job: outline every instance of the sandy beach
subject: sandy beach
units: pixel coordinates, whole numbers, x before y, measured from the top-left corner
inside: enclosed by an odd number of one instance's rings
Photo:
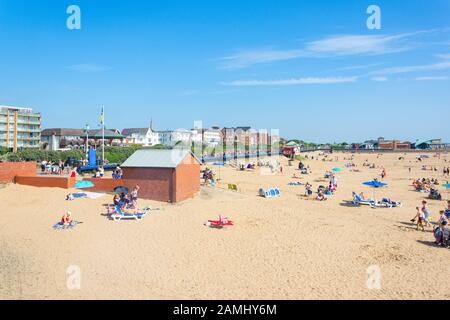
[[[443,184],[442,167],[449,166],[450,156],[443,154],[440,159],[432,155],[421,163],[415,161],[418,153],[363,154],[356,154],[353,161],[361,172],[354,172],[344,166],[351,154],[336,153],[329,157],[334,161],[304,160],[313,174],[300,176],[297,161],[290,167],[286,158],[282,158],[283,174],[265,175],[259,170],[242,172],[230,167],[219,168],[221,181],[216,187],[203,187],[197,197],[175,205],[141,200],[140,207],[150,206],[153,210],[144,220],[115,222],[108,219],[104,205],[112,201],[111,194],[98,199],[65,200],[68,190],[29,187],[11,184],[0,190],[0,202],[3,208],[0,218],[0,299],[450,299],[450,285],[447,279],[450,250],[435,246],[431,227],[426,232],[416,231],[410,220],[426,195],[415,191],[411,184],[413,178],[439,178]],[[352,190],[372,197],[372,190],[361,183],[380,176],[382,165],[387,169],[387,188],[375,191],[377,198],[386,197],[403,202],[403,208],[374,209],[349,205],[345,201],[352,200]],[[322,182],[324,172],[335,167],[343,168],[338,175],[339,189],[333,197],[324,202],[303,199],[304,186],[287,186],[291,181],[310,182],[316,190]],[[75,219],[82,222],[72,230],[56,231],[51,228],[67,210],[72,211]],[[381,289],[369,289],[367,285],[367,269],[375,264],[381,272]],[[234,220],[234,226],[218,230],[203,226],[207,220],[217,218],[221,214]],[[78,266],[81,273],[81,289],[69,290],[67,284],[69,266]],[[258,196],[259,187],[279,187],[283,195],[279,198],[265,199]],[[429,200],[434,222],[447,202]],[[237,184],[239,192],[225,190],[228,183]],[[366,160],[377,165],[376,170],[361,166]],[[422,165],[436,166],[439,171],[422,171]],[[441,186],[441,191],[445,200],[449,197]],[[218,176],[219,167],[211,167]],[[294,173],[302,179],[292,179]]]

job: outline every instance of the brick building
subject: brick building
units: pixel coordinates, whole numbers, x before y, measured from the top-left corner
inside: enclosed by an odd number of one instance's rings
[[[139,196],[146,199],[169,202],[179,202],[193,197],[200,189],[200,162],[190,150],[182,149],[175,149],[171,150],[138,150],[128,159],[124,163],[121,167],[123,171],[124,180],[129,188],[135,184],[139,184],[140,188]]]

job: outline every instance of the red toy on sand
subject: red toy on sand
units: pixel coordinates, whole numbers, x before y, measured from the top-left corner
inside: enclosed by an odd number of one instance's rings
[[[230,220],[226,217],[219,216],[219,220],[208,220],[208,222],[204,225],[211,227],[217,227],[232,226],[234,225],[233,221]]]

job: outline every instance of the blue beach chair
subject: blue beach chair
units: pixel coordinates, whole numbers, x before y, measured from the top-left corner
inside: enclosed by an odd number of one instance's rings
[[[149,209],[148,208],[144,209],[142,213],[130,214],[132,213],[126,213],[122,211],[120,206],[117,206],[115,207],[116,213],[112,214],[111,217],[113,220],[117,222],[122,220],[123,219],[130,219],[141,220],[145,217],[148,212]]]

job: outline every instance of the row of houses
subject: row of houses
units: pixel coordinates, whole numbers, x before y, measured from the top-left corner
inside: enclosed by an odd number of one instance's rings
[[[450,143],[443,143],[442,139],[419,139],[414,142],[395,140],[387,140],[381,137],[376,140],[369,140],[362,143],[353,143],[351,146],[352,149],[380,150],[409,150],[413,149],[426,150],[435,150],[450,149]]]
[[[182,143],[188,145],[193,143],[211,146],[215,146],[222,143],[240,143],[244,145],[267,145],[279,141],[279,137],[276,133],[271,135],[266,131],[257,131],[248,126],[229,128],[214,127],[207,129],[198,126],[190,130],[184,129],[159,131],[155,130],[152,120],[148,128],[126,128],[122,130],[114,129],[106,129],[104,136],[101,130],[89,130],[78,128],[50,128],[41,131],[41,114],[28,108],[0,105],[0,146],[13,151],[26,148],[42,148],[47,150],[72,149],[82,148],[88,143],[92,145],[100,144],[104,137],[106,145],[118,145],[139,144],[145,146],[163,145],[172,146]]]
[[[63,128],[52,128],[41,131],[41,114],[28,108],[0,105],[0,146],[14,151],[24,148],[42,148],[47,150],[70,149],[82,148],[88,143],[92,145],[99,145],[104,138],[107,145],[120,145],[139,144],[145,146],[152,146],[159,145],[174,146],[181,143],[186,145],[197,144],[213,146],[223,143],[229,145],[236,143],[247,146],[264,145],[272,145],[280,141],[280,135],[275,131],[270,133],[266,130],[255,130],[248,126],[220,128],[216,126],[205,130],[201,125],[189,130],[185,129],[156,131],[151,120],[149,128],[126,128],[122,130],[114,129],[106,129],[104,136],[100,129],[94,130]],[[392,150],[426,149],[435,150],[450,149],[450,143],[443,143],[442,139],[419,139],[414,142],[394,140],[387,140],[381,137],[376,140],[369,140],[362,143],[353,143],[347,148],[373,150],[377,149]]]
[[[277,134],[269,134],[267,130],[255,130],[250,127],[222,128],[218,127],[213,127],[208,129],[200,128],[158,131],[154,129],[153,121],[148,128],[126,128],[122,130],[114,129],[106,129],[104,137],[106,145],[126,145],[137,144],[145,146],[153,146],[157,145],[172,146],[181,144],[189,146],[193,144],[209,146],[213,147],[224,143],[229,144],[239,143],[246,146],[259,145],[269,145],[278,142],[280,138]],[[103,134],[102,130],[92,130],[61,128],[50,128],[42,131],[41,136],[42,146],[44,150],[75,149],[82,148],[88,143],[91,145],[99,145],[103,139]]]

